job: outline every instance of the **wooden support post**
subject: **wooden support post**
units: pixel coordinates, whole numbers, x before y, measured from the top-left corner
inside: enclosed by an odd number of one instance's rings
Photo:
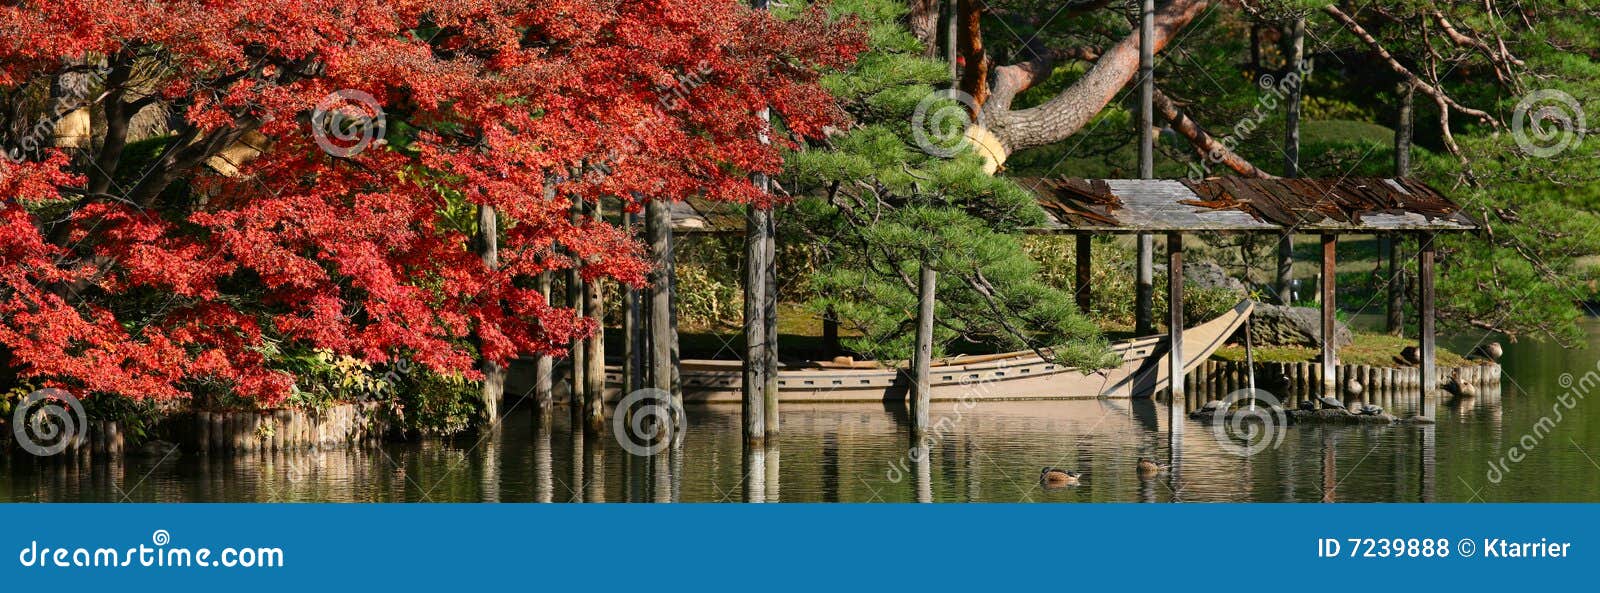
[[[630,286],[623,286],[621,302],[623,347],[622,382],[621,390],[624,395],[642,388],[642,342],[639,330],[641,326],[638,290]],[[631,236],[634,223],[634,215],[624,210],[621,214],[621,225]]]
[[[1147,234],[1141,234],[1137,236],[1135,303],[1136,335],[1147,336],[1154,333],[1153,301],[1154,281],[1153,264],[1154,236]]]
[[[1386,287],[1385,330],[1392,335],[1404,335],[1404,302],[1406,291],[1408,272],[1401,267],[1402,258],[1400,254],[1402,243],[1401,238],[1393,234],[1384,234],[1384,255],[1387,259],[1388,282]]]
[[[1184,390],[1184,376],[1183,331],[1185,323],[1183,309],[1183,253],[1182,234],[1170,232],[1167,236],[1168,266],[1168,310],[1169,364],[1168,372],[1170,398],[1168,410],[1169,431],[1181,434],[1185,415],[1186,394]]]
[[[484,376],[480,391],[483,407],[482,412],[483,420],[491,425],[499,421],[499,409],[503,396],[507,370],[504,367],[485,358],[480,366]],[[497,213],[492,205],[479,205],[478,212],[480,258],[486,269],[495,270],[499,268],[498,247],[498,222]]]
[[[583,374],[585,368],[584,359],[586,352],[582,339],[570,343],[569,372],[569,390],[568,399],[569,409],[574,425],[581,425],[583,418],[582,394],[585,385]],[[568,271],[566,282],[567,306],[580,316],[584,315],[584,282],[580,273],[581,264],[575,254],[571,254],[574,260]],[[581,224],[584,210],[583,201],[573,197],[570,211],[571,221],[574,225]]]
[[[1153,165],[1155,136],[1153,123],[1154,69],[1154,0],[1141,0],[1140,47],[1139,168],[1140,179],[1152,179],[1154,175]],[[1153,261],[1154,239],[1150,234],[1139,234],[1136,239],[1135,330],[1140,337],[1154,333],[1153,303]]]
[[[584,359],[584,396],[585,416],[589,428],[597,432],[604,428],[605,357],[604,312],[605,291],[603,281],[597,278],[584,284],[584,312],[596,325],[596,333],[586,341]],[[589,205],[589,216],[597,224],[604,221],[601,201],[597,200]]]
[[[769,445],[775,443],[780,427],[778,326],[777,310],[778,292],[776,273],[776,226],[775,211],[769,210],[766,218],[767,228],[764,242],[765,288],[762,301],[765,344],[763,350],[763,364],[765,384],[763,388],[764,406],[765,435]]]
[[[746,215],[746,273],[744,287],[744,318],[745,350],[742,367],[742,412],[745,444],[751,449],[761,449],[765,438],[766,337],[765,304],[766,279],[765,248],[769,211],[751,206]]]
[[[1424,417],[1433,418],[1435,413],[1434,392],[1437,388],[1435,329],[1435,259],[1434,234],[1426,233],[1419,236],[1418,293],[1419,301],[1418,305],[1421,366],[1420,412]]]
[[[535,364],[535,385],[534,389],[537,418],[541,423],[549,419],[553,403],[553,358],[547,355],[538,355]],[[552,295],[552,281],[549,271],[539,274],[537,282],[538,288],[544,299],[549,303]]]
[[[652,269],[649,293],[649,307],[650,341],[649,363],[651,387],[672,394],[673,381],[672,352],[675,328],[672,324],[670,296],[672,279],[670,266],[672,258],[670,247],[671,223],[669,205],[661,199],[652,199],[647,205],[647,238],[655,264]]]
[[[1091,237],[1087,234],[1081,233],[1076,236],[1076,277],[1075,292],[1077,305],[1081,312],[1086,314],[1090,313],[1092,305],[1091,272]]]
[[[917,328],[913,365],[913,382],[910,400],[910,412],[913,433],[919,435],[925,433],[929,423],[928,410],[931,403],[931,367],[936,295],[937,272],[929,265],[925,263],[921,266],[919,278]]]
[[[1337,381],[1336,322],[1336,255],[1337,235],[1325,232],[1322,237],[1321,336],[1321,383],[1323,387],[1322,394],[1331,397],[1338,397]]]

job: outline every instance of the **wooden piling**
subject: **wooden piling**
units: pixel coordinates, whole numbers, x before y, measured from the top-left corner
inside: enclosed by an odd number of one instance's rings
[[[913,433],[922,435],[928,427],[928,411],[931,401],[931,368],[937,273],[932,267],[924,262],[919,271],[918,311],[913,383],[910,405]]]
[[[1337,357],[1336,346],[1336,257],[1337,235],[1332,233],[1325,233],[1321,235],[1322,241],[1322,283],[1321,315],[1322,321],[1321,342],[1323,394],[1334,398],[1339,393],[1336,374]]]
[[[1184,361],[1182,344],[1184,324],[1183,304],[1183,252],[1182,235],[1178,233],[1169,233],[1167,237],[1168,263],[1169,345],[1169,383],[1172,387],[1168,415],[1169,429],[1174,435],[1183,431],[1183,410],[1186,396],[1183,391]]]
[[[541,420],[550,416],[553,403],[553,357],[541,354],[535,360],[535,379],[534,394],[536,413]],[[549,272],[545,272],[538,275],[537,284],[539,292],[548,304],[552,296],[552,280]],[[294,423],[298,431],[303,423],[297,419]]]
[[[484,377],[480,384],[481,414],[483,421],[491,424],[498,421],[500,404],[503,398],[507,369],[496,362],[483,358],[480,362],[480,369]],[[497,213],[494,207],[487,204],[478,206],[478,232],[479,254],[485,269],[492,271],[499,268],[498,245],[499,226]]]
[[[670,249],[671,222],[668,205],[658,198],[647,203],[647,237],[655,262],[652,272],[649,303],[650,345],[649,365],[652,387],[671,394],[674,400],[674,410],[680,410],[679,394],[673,392],[672,350],[675,344],[671,305],[671,260],[673,256]]]
[[[780,427],[778,325],[777,312],[778,299],[776,245],[776,218],[770,210],[766,219],[767,230],[764,242],[764,263],[767,269],[765,275],[766,286],[763,296],[763,314],[765,346],[763,350],[765,375],[765,385],[763,389],[764,405],[765,435],[771,446],[772,438],[776,440]]]
[[[195,428],[196,440],[198,447],[200,453],[205,454],[210,452],[210,435],[211,431],[210,420],[210,412],[198,411],[195,414]]]
[[[1435,257],[1434,234],[1426,233],[1419,237],[1418,289],[1418,302],[1421,366],[1420,406],[1422,415],[1427,418],[1434,418],[1435,414],[1433,392],[1437,389],[1435,327],[1435,280],[1434,275]]]
[[[584,424],[583,412],[583,394],[587,384],[584,378],[584,372],[588,368],[585,362],[586,349],[582,340],[576,340],[569,344],[570,349],[568,378],[569,382],[568,403],[572,421],[576,427]],[[580,273],[581,263],[576,254],[570,254],[573,259],[566,278],[566,295],[567,305],[575,315],[581,317],[585,316],[584,307],[584,281]],[[575,226],[583,224],[584,203],[579,199],[573,197],[570,209],[571,224]]]
[[[748,447],[759,448],[764,444],[766,423],[765,419],[766,355],[765,293],[767,286],[765,275],[768,269],[765,261],[769,211],[751,205],[746,213],[746,273],[744,287],[744,316],[745,350],[742,363],[742,413],[744,421],[744,439]]]
[[[584,396],[585,418],[590,429],[599,432],[604,428],[605,356],[605,289],[603,280],[596,278],[584,284],[584,313],[595,323],[596,333],[585,341],[584,366]],[[602,200],[597,199],[589,205],[589,217],[598,224],[604,221]]]

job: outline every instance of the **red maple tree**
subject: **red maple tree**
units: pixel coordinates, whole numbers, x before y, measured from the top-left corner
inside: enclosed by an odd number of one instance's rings
[[[22,375],[79,393],[165,399],[186,397],[193,385],[209,382],[268,406],[287,398],[294,381],[272,355],[291,348],[322,349],[380,364],[404,356],[437,372],[475,374],[474,351],[497,364],[531,353],[563,354],[566,343],[597,328],[531,289],[536,274],[579,266],[585,276],[641,285],[648,266],[641,247],[625,231],[599,221],[574,224],[568,217],[571,201],[619,198],[636,210],[642,200],[701,196],[740,203],[766,199],[746,181],[751,172],[777,173],[784,136],[771,146],[757,140],[767,126],[757,110],[770,106],[793,137],[812,136],[837,118],[828,94],[817,84],[822,71],[846,64],[863,46],[858,31],[815,10],[784,21],[729,0],[310,0],[298,3],[269,0],[47,0],[0,7],[0,100],[41,95],[75,76],[95,75],[81,98],[55,91],[55,116],[81,108],[93,113],[94,140],[74,149],[34,149],[40,113],[0,112],[0,140],[13,158],[0,161],[0,361]],[[363,94],[375,100],[387,133],[348,150],[328,149],[328,113],[316,110],[320,101]],[[460,210],[492,206],[503,219],[499,268],[486,267],[471,247],[473,227]],[[128,148],[136,116],[164,107],[169,137],[158,151],[137,159]]]

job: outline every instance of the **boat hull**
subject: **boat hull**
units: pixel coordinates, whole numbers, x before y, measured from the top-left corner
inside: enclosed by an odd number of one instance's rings
[[[1168,339],[1163,336],[1120,341],[1111,345],[1124,359],[1119,367],[1088,373],[1044,359],[1032,351],[993,355],[942,359],[931,368],[932,400],[941,401],[1148,397],[1168,386]],[[833,368],[823,365],[783,368],[778,375],[779,397],[783,402],[870,402],[905,399],[911,383],[908,371],[894,368]],[[742,398],[742,372],[740,360],[683,360],[679,368],[685,404],[739,403]],[[1192,370],[1212,355],[1247,318],[1255,305],[1247,299],[1222,316],[1185,330],[1182,340],[1186,371]],[[621,368],[614,365],[607,367],[608,400],[621,396]]]

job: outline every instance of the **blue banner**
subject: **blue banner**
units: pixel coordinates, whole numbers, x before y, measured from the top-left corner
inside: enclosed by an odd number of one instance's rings
[[[572,587],[608,589],[818,589],[879,587],[995,591],[1027,587],[1060,590],[1099,585],[1241,590],[1264,588],[1328,589],[1367,585],[1436,587],[1588,581],[1596,559],[1600,505],[1227,504],[1215,505],[548,505],[282,504],[0,504],[0,580],[6,591],[83,590],[99,586],[128,590],[306,590],[458,589],[467,584],[505,583],[532,590]]]

